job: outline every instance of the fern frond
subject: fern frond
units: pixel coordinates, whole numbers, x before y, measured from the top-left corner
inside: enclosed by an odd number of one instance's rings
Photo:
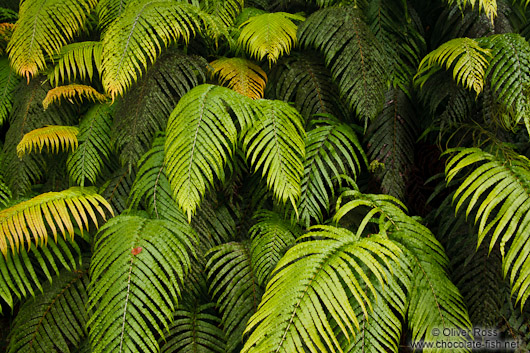
[[[210,65],[213,69],[212,76],[217,76],[221,85],[224,85],[233,90],[250,98],[255,99],[263,98],[265,88],[267,81],[267,75],[260,67],[249,60],[241,58],[220,58],[210,63]]]
[[[46,67],[46,58],[58,53],[63,46],[73,39],[73,38],[83,26],[88,15],[97,2],[96,0],[27,0],[20,3],[19,18],[14,32],[7,48],[11,64],[16,73],[27,78],[28,81],[40,71]]]
[[[252,113],[250,105],[251,100],[227,88],[209,85],[201,85],[196,87],[183,96],[169,118],[167,129],[167,138],[165,146],[167,173],[173,192],[174,197],[190,220],[207,189],[213,185],[214,178],[224,179],[224,165],[232,153],[237,137],[237,130],[228,109],[229,106],[237,118],[240,126],[245,127],[249,125],[252,118]]]
[[[189,269],[194,237],[193,230],[185,222],[178,224],[162,220],[152,220],[137,216],[120,215],[112,219],[103,226],[96,237],[95,250],[90,269],[91,280],[88,291],[89,297],[87,307],[90,317],[87,323],[93,353],[105,352],[126,351],[159,352],[159,345],[155,335],[165,336],[163,331],[168,329],[180,292],[180,286]]]
[[[14,96],[14,92],[20,80],[18,78],[15,73],[10,67],[9,62],[7,58],[0,58],[0,124],[4,124],[8,117],[11,110],[13,106]]]
[[[39,352],[46,353],[56,351],[69,352],[71,348],[79,346],[86,335],[85,326],[87,319],[85,308],[87,297],[86,289],[88,285],[88,268],[84,266],[73,272],[64,271],[50,283],[45,286],[43,292],[34,298],[27,300],[21,307],[13,323],[7,352],[11,353],[22,352],[35,353]]]
[[[373,273],[376,277],[376,281],[386,282],[384,272],[390,270],[388,261],[396,258],[401,252],[397,246],[387,239],[380,237],[361,238],[346,229],[323,225],[311,228],[311,231],[299,239],[299,243],[289,249],[276,266],[256,314],[251,317],[246,332],[253,331],[241,352],[306,352],[304,345],[311,351],[341,351],[339,342],[330,324],[330,316],[337,322],[342,333],[349,339],[360,329],[359,321],[348,298],[350,293],[353,300],[358,302],[364,313],[368,314],[372,307],[364,288],[376,291],[368,277]]]
[[[270,65],[276,62],[279,57],[285,54],[289,54],[290,50],[296,45],[296,39],[297,25],[290,20],[300,21],[304,21],[304,17],[283,12],[263,14],[251,17],[240,25],[241,31],[238,40],[238,45],[245,49],[250,55],[260,61],[267,58]]]
[[[31,199],[0,211],[0,251],[5,255],[10,247],[13,253],[18,252],[26,246],[30,249],[33,240],[36,246],[43,246],[47,244],[48,236],[48,228],[51,229],[56,242],[58,228],[65,238],[67,232],[72,239],[74,225],[71,219],[72,216],[82,233],[84,227],[88,228],[90,218],[97,228],[98,223],[95,211],[100,214],[102,218],[107,219],[102,205],[112,214],[111,206],[92,188],[83,188],[73,187],[60,192],[51,192],[42,194]]]
[[[80,146],[70,154],[67,161],[67,167],[70,178],[77,184],[83,188],[86,180],[95,185],[97,177],[101,174],[102,168],[106,160],[110,159],[110,148],[112,115],[113,109],[109,104],[98,104],[90,109],[81,120],[77,137]]]
[[[298,33],[302,47],[312,47],[321,51],[325,57],[326,64],[331,70],[334,79],[338,84],[341,95],[356,114],[361,117],[374,118],[382,107],[387,86],[388,73],[386,67],[386,60],[383,49],[380,44],[362,18],[362,13],[354,6],[335,6],[328,8],[322,9],[312,14],[300,27]]]
[[[244,5],[244,0],[202,0],[201,3],[201,8],[208,13],[215,17],[220,18],[223,23],[227,26],[231,26],[238,15],[243,9]]]
[[[439,69],[444,66],[449,71],[452,67],[453,77],[456,81],[467,89],[472,89],[479,95],[483,89],[486,72],[491,55],[491,50],[482,48],[476,40],[469,38],[457,38],[443,44],[439,47],[424,57],[421,62],[415,77],[415,83],[422,86],[429,77]]]
[[[95,72],[97,77],[101,71],[102,53],[102,43],[94,41],[87,41],[83,42],[69,44],[61,48],[58,58],[53,70],[47,75],[53,87],[66,82],[72,82],[78,78],[82,80],[91,80]]]
[[[49,90],[45,98],[42,103],[45,110],[49,107],[49,105],[55,102],[59,102],[63,99],[66,99],[72,102],[78,98],[81,102],[83,99],[83,97],[90,101],[102,103],[106,101],[107,97],[103,94],[97,92],[97,90],[90,86],[77,84],[72,84],[64,86],[59,86]]]
[[[497,0],[446,0],[451,5],[457,5],[461,8],[463,8],[469,4],[473,9],[478,2],[479,10],[483,10],[492,23],[497,16]]]
[[[19,157],[21,157],[32,152],[33,148],[37,153],[37,147],[40,154],[45,146],[47,151],[53,153],[57,153],[61,150],[68,150],[70,147],[74,152],[78,145],[77,135],[79,131],[78,127],[70,126],[48,126],[33,130],[24,135],[17,147],[17,153]]]
[[[3,8],[0,8],[0,21],[3,22],[5,21],[14,22],[18,19],[18,13],[15,11],[11,9],[5,8],[1,7]]]
[[[301,187],[301,195],[299,204],[300,222],[308,227],[312,220],[322,223],[324,220],[323,213],[329,211],[331,199],[334,197],[336,186],[343,175],[348,175],[355,180],[363,165],[367,166],[367,159],[362,147],[353,129],[347,124],[341,122],[330,116],[326,119],[315,120],[310,123],[312,128],[307,134],[306,143],[306,157],[304,163],[304,172]]]
[[[127,6],[133,0],[99,0],[96,9],[99,21],[98,25],[104,32],[110,25],[115,20],[122,14]]]
[[[207,251],[216,246],[236,240],[238,229],[237,224],[238,216],[229,205],[219,205],[219,200],[213,200],[206,198],[202,203],[200,208],[191,223],[198,235],[202,247]]]
[[[9,42],[12,36],[13,32],[15,28],[15,25],[11,23],[0,23],[0,55],[2,55],[6,54],[6,49]]]

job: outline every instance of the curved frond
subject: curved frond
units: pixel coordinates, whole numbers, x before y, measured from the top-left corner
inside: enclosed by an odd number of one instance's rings
[[[260,100],[256,102],[257,115],[252,125],[244,135],[243,144],[248,158],[255,169],[262,169],[262,175],[266,177],[268,186],[273,192],[276,199],[283,203],[289,201],[295,209],[301,192],[300,186],[303,169],[303,161],[305,154],[305,146],[304,141],[305,133],[302,123],[302,118],[296,109],[292,108],[288,103],[276,100]]]
[[[163,220],[152,220],[137,216],[127,216],[121,215],[112,219],[102,227],[96,238],[95,251],[90,268],[91,281],[88,289],[89,298],[87,306],[90,317],[87,323],[93,353],[124,351],[159,352],[159,347],[156,335],[164,336],[175,310],[180,291],[180,286],[189,270],[194,234],[190,226],[184,222],[177,224]]]
[[[102,43],[94,41],[85,41],[83,42],[73,43],[62,47],[53,70],[48,75],[52,85],[56,86],[62,83],[71,82],[77,79],[84,80],[86,79],[91,80],[95,73],[98,78],[101,71],[102,53]]]
[[[267,58],[270,64],[276,62],[278,58],[284,54],[289,54],[290,50],[296,45],[296,41],[297,25],[290,20],[303,21],[304,17],[283,12],[277,12],[275,13],[267,13],[251,17],[241,24],[240,28],[242,28],[238,39],[238,44],[248,52],[253,57],[260,61]]]
[[[418,69],[415,79],[416,84],[423,85],[428,78],[440,68],[444,67],[448,70],[452,69],[453,77],[456,81],[467,89],[472,89],[479,95],[483,89],[486,72],[492,52],[488,49],[482,48],[476,40],[469,38],[457,38],[443,44],[423,58]]]
[[[356,114],[362,117],[374,118],[382,107],[387,86],[388,73],[385,66],[386,58],[382,47],[367,25],[363,21],[361,11],[354,6],[335,6],[328,8],[322,9],[312,14],[299,28],[298,35],[302,47],[312,47],[321,51],[325,57],[326,64],[331,70],[334,79],[338,84],[341,95]]]
[[[45,127],[33,130],[24,135],[17,147],[17,153],[19,157],[21,157],[32,152],[33,148],[37,153],[37,147],[39,154],[45,146],[47,151],[55,154],[61,150],[68,150],[70,147],[72,151],[76,149],[78,145],[77,137],[79,130],[77,127],[71,126],[47,126]]]
[[[100,190],[101,195],[107,200],[117,214],[121,213],[128,208],[128,199],[135,177],[135,170],[123,167],[114,171],[111,175],[107,177],[107,181],[103,185]]]
[[[241,352],[306,352],[304,345],[311,351],[341,351],[340,344],[330,323],[330,315],[339,326],[342,333],[349,339],[361,328],[351,303],[348,298],[352,297],[353,302],[358,302],[365,314],[372,310],[366,291],[375,289],[368,277],[373,273],[376,277],[376,281],[385,282],[385,271],[390,271],[388,261],[397,259],[400,249],[390,241],[381,237],[360,238],[346,229],[323,225],[311,228],[311,231],[299,239],[299,243],[287,251],[275,268],[257,312],[249,321],[247,330],[252,332]]]
[[[451,5],[458,5],[461,9],[468,5],[471,5],[473,9],[478,2],[479,9],[484,11],[486,15],[490,20],[493,24],[495,18],[497,17],[497,0],[445,0]]]
[[[249,60],[241,58],[220,58],[210,63],[210,65],[213,69],[212,76],[217,76],[221,84],[226,86],[241,94],[253,99],[263,98],[265,88],[267,81],[267,75],[260,67]]]
[[[6,49],[9,42],[12,36],[13,32],[15,28],[15,25],[11,23],[0,23],[0,55],[2,55],[6,54]]]
[[[10,112],[13,106],[14,97],[14,93],[17,86],[20,80],[19,79],[11,68],[9,62],[7,58],[0,58],[0,124],[3,125],[7,120]]]
[[[36,246],[44,246],[48,240],[48,229],[50,229],[56,241],[58,230],[66,237],[67,232],[72,239],[74,235],[74,225],[71,218],[73,217],[77,226],[83,233],[83,227],[88,228],[90,218],[94,224],[98,226],[96,211],[103,219],[107,219],[102,205],[112,214],[111,206],[92,188],[83,188],[74,187],[60,192],[53,192],[45,193],[0,211],[0,251],[5,255],[10,248],[13,253],[19,252],[21,246],[23,250],[27,244],[29,250],[33,240]]]
[[[83,97],[90,101],[102,103],[106,101],[107,97],[103,94],[99,93],[97,90],[90,86],[77,84],[72,84],[64,86],[59,86],[49,90],[45,98],[42,103],[45,110],[49,107],[49,105],[55,102],[59,102],[63,99],[66,99],[72,102],[77,98],[79,101],[83,101]]]
[[[85,303],[87,299],[86,289],[88,285],[88,268],[83,267],[73,272],[64,271],[50,283],[44,287],[44,292],[33,298],[27,300],[21,307],[13,323],[7,353],[23,352],[34,353],[46,353],[55,351],[70,352],[70,348],[79,346],[86,335],[85,326],[87,318],[85,310]]]
[[[227,26],[231,26],[234,22],[235,19],[242,10],[244,6],[244,0],[202,0],[201,3],[201,8],[210,14],[221,19],[222,22]]]
[[[29,79],[46,67],[46,57],[51,57],[59,52],[61,48],[71,40],[83,26],[88,15],[97,2],[96,0],[26,0],[21,3],[18,20],[13,34],[7,48],[12,66],[17,73]]]
[[[133,0],[99,0],[96,9],[99,21],[98,25],[104,32],[110,25],[110,24],[122,14],[127,6]]]
[[[252,113],[250,105],[251,100],[227,88],[209,85],[201,85],[196,87],[183,96],[169,118],[167,129],[167,139],[165,144],[167,173],[176,200],[190,220],[207,189],[213,185],[214,178],[224,179],[224,172],[223,168],[227,160],[231,155],[237,139],[237,128],[230,114],[229,107],[236,116],[240,126],[245,127],[249,125],[252,118]]]
[[[81,120],[77,137],[80,146],[70,154],[67,161],[67,168],[71,179],[80,186],[84,186],[86,181],[95,184],[97,178],[100,174],[105,161],[110,158],[110,142],[111,138],[110,133],[111,129],[113,108],[107,104],[98,104],[90,109]]]

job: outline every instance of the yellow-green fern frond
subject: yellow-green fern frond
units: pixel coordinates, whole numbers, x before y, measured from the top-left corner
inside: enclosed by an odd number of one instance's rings
[[[65,98],[72,102],[77,96],[80,100],[84,97],[91,101],[96,102],[104,103],[108,98],[103,94],[97,92],[97,90],[90,86],[77,84],[72,84],[70,85],[60,86],[49,90],[42,104],[43,104],[44,110],[48,108],[50,104],[56,101],[58,102],[62,99]]]
[[[222,85],[226,86],[237,92],[253,99],[263,98],[265,88],[267,81],[267,75],[258,65],[248,60],[241,58],[221,58],[210,63],[213,75],[218,77],[219,81]]]
[[[201,2],[201,7],[208,13],[214,16],[219,18],[225,25],[229,26],[233,24],[234,20],[237,16],[242,10],[244,6],[244,0],[205,0]]]
[[[422,86],[428,78],[443,66],[448,70],[452,68],[453,72],[453,78],[467,89],[473,89],[478,95],[482,92],[484,84],[485,73],[489,62],[490,50],[482,48],[474,39],[466,38],[457,38],[443,44],[438,48],[427,55],[421,62],[415,77],[415,82]]]
[[[41,151],[45,147],[53,153],[70,148],[73,150],[77,149],[78,143],[77,136],[79,129],[73,126],[46,126],[46,127],[35,129],[24,135],[17,147],[17,153],[20,158],[27,153],[31,153],[33,149]]]
[[[10,23],[0,23],[0,55],[4,55],[6,50],[7,44],[11,38],[12,34],[14,30],[14,24]]]
[[[89,187],[81,188],[77,186],[63,191],[45,193],[6,209],[0,211],[0,251],[5,255],[10,247],[13,253],[18,252],[21,246],[24,250],[26,244],[30,248],[33,240],[37,246],[47,243],[50,229],[56,241],[58,230],[64,237],[67,232],[72,239],[74,235],[74,225],[72,221],[72,216],[82,233],[84,227],[88,229],[89,219],[98,227],[96,211],[103,219],[107,219],[102,205],[113,215],[111,207],[103,197],[96,193],[95,188]]]
[[[290,50],[295,46],[296,42],[297,25],[290,20],[303,21],[304,17],[283,12],[268,13],[252,17],[240,25],[242,28],[238,41],[239,45],[259,61],[267,57],[269,64],[276,61],[282,54],[289,54]]]
[[[488,18],[490,19],[492,23],[497,15],[497,0],[448,0],[448,3],[451,5],[457,4],[461,8],[463,8],[469,4],[474,8],[477,3],[481,11],[483,10]]]
[[[102,54],[102,43],[94,41],[86,41],[84,42],[74,43],[64,46],[59,54],[57,63],[48,76],[53,86],[55,86],[65,82],[69,82],[79,77],[79,79],[83,80],[87,77],[91,81],[94,74],[94,67],[96,71],[97,76],[101,70]]]
[[[19,74],[29,79],[46,67],[45,58],[58,53],[63,46],[73,39],[83,25],[92,8],[96,6],[97,0],[26,0],[20,3],[19,18],[16,24],[15,30],[7,48],[13,68]]]

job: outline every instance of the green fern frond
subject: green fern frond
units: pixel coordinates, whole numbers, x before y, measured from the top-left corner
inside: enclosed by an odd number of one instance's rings
[[[67,162],[68,173],[71,179],[77,184],[83,188],[86,180],[93,184],[95,184],[97,178],[101,173],[104,164],[110,157],[110,142],[111,138],[110,133],[111,129],[113,108],[107,104],[98,104],[90,109],[81,120],[77,137],[79,143],[79,147],[69,155]]]
[[[99,0],[96,9],[99,21],[98,26],[102,29],[103,33],[124,11],[127,6],[133,0]]]
[[[492,23],[497,16],[497,0],[446,0],[451,5],[457,5],[461,8],[465,8],[465,6],[470,5],[474,8],[478,1],[479,10],[483,10]]]
[[[87,318],[85,307],[87,296],[86,289],[88,285],[88,268],[84,266],[73,272],[64,271],[50,283],[45,286],[43,292],[34,298],[28,299],[21,307],[14,320],[9,339],[8,353],[25,352],[31,353],[36,352],[46,353],[55,351],[70,352],[70,348],[79,346],[86,335],[85,325]]]
[[[201,8],[208,13],[215,17],[220,18],[223,23],[227,26],[231,26],[238,15],[243,9],[244,5],[244,0],[202,0],[201,3]]]
[[[361,117],[374,118],[382,107],[387,86],[388,71],[386,67],[386,58],[382,47],[362,18],[362,13],[354,6],[336,6],[322,9],[312,14],[300,27],[298,33],[302,47],[312,47],[321,51],[325,57],[326,64],[331,70],[334,79],[338,84],[341,95],[356,114]]]
[[[77,137],[79,130],[77,127],[71,126],[48,126],[33,130],[24,135],[17,147],[17,153],[20,158],[27,153],[31,153],[34,148],[37,153],[37,147],[40,154],[45,146],[47,151],[53,153],[57,153],[61,150],[68,150],[70,147],[72,151],[76,149],[78,145]]]
[[[263,98],[265,88],[267,81],[267,75],[260,67],[251,61],[241,58],[221,58],[209,63],[213,70],[212,75],[218,77],[220,84],[232,89],[235,91],[252,99],[256,99]]]
[[[21,3],[19,14],[19,18],[14,32],[7,48],[11,64],[16,73],[27,78],[28,81],[40,71],[46,67],[46,57],[51,57],[59,52],[62,46],[70,42],[83,26],[90,12],[96,5],[97,0],[26,0]]]
[[[159,55],[161,50],[173,42],[182,38],[186,43],[196,34],[202,31],[203,24],[210,28],[216,28],[216,24],[212,17],[194,6],[183,2],[177,2],[170,0],[136,0],[129,3],[122,14],[113,22],[105,32],[102,39],[103,45],[102,79],[103,87],[113,100],[118,96],[122,94],[140,78],[149,64],[154,62]]]
[[[476,40],[469,38],[457,38],[443,44],[439,47],[424,57],[419,66],[418,71],[415,77],[415,83],[422,86],[429,77],[443,66],[449,71],[452,67],[453,77],[456,81],[467,89],[473,89],[478,95],[482,92],[487,69],[491,55],[491,50],[482,48]]]
[[[19,79],[11,68],[9,62],[7,58],[0,58],[0,124],[3,125],[7,120],[10,112],[13,106],[14,96],[14,92],[20,80]]]
[[[299,206],[300,222],[308,227],[313,219],[320,223],[324,221],[323,213],[330,210],[330,202],[334,196],[336,187],[342,175],[347,175],[355,179],[360,171],[362,165],[367,165],[367,159],[362,147],[353,129],[347,124],[341,122],[332,117],[328,117],[328,119],[312,120],[312,129],[308,132],[306,140],[306,157],[304,163],[304,172],[301,187],[301,194]]]
[[[90,317],[87,323],[93,353],[123,351],[159,352],[159,347],[156,335],[164,336],[163,331],[168,329],[180,292],[180,286],[189,270],[194,234],[190,226],[185,223],[177,224],[163,220],[152,220],[137,216],[120,215],[112,219],[102,227],[96,238],[95,251],[90,268],[91,281],[88,290],[89,298],[87,307]]]
[[[0,23],[0,55],[2,55],[6,54],[6,49],[9,42],[12,36],[13,32],[15,28],[15,25],[11,23]]]
[[[15,22],[18,18],[18,13],[15,11],[11,9],[2,7],[1,9],[0,7],[0,22],[8,21],[11,22]]]
[[[191,225],[196,231],[200,240],[201,246],[203,246],[205,251],[209,250],[214,247],[236,240],[238,228],[237,225],[238,216],[229,205],[220,205],[218,200],[206,198],[202,203],[200,208],[197,212],[196,216],[192,219]]]
[[[106,101],[107,97],[103,94],[99,93],[96,89],[90,86],[77,84],[71,84],[64,86],[59,86],[49,90],[45,98],[42,103],[45,110],[49,107],[49,105],[55,102],[60,102],[63,98],[73,103],[78,98],[82,103],[83,97],[90,101],[102,103]]]
[[[135,177],[135,170],[123,167],[113,171],[110,175],[106,177],[107,180],[100,189],[100,193],[109,203],[117,214],[121,214],[124,210],[128,208],[128,202],[129,196]]]
[[[294,245],[296,240],[302,233],[301,229],[289,221],[282,218],[278,213],[272,211],[260,210],[254,216],[257,220],[256,224],[249,231],[252,240],[251,245],[251,249],[252,263],[259,285],[265,287],[272,272],[278,262],[286,251]]]
[[[87,79],[91,81],[95,73],[97,77],[101,71],[102,53],[102,43],[94,41],[84,41],[86,42],[73,43],[62,47],[53,70],[47,75],[53,87],[66,82],[71,82],[77,79],[83,80]]]
[[[330,316],[339,325],[341,332],[350,340],[360,328],[359,321],[349,300],[350,296],[357,301],[366,315],[373,309],[366,292],[376,290],[368,276],[373,273],[380,282],[386,282],[385,272],[390,270],[388,261],[397,259],[400,249],[390,241],[381,237],[360,238],[346,229],[323,225],[311,228],[311,231],[299,239],[299,243],[287,251],[275,268],[256,314],[251,317],[246,332],[252,332],[241,352],[306,352],[304,345],[311,351],[341,351],[339,342],[330,324]]]
[[[284,54],[289,54],[290,50],[296,45],[296,39],[297,25],[290,20],[300,21],[304,21],[304,17],[283,12],[277,12],[275,13],[269,13],[253,16],[241,24],[240,28],[242,28],[238,39],[238,45],[245,49],[249,54],[260,61],[267,58],[270,65],[276,62],[278,58]]]

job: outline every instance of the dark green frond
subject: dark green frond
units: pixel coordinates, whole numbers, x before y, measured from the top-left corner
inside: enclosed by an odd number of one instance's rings
[[[111,173],[111,175],[107,176],[107,180],[101,188],[100,194],[109,202],[116,214],[119,214],[128,208],[128,200],[132,185],[135,179],[135,171],[124,167],[123,167]]]
[[[192,220],[191,224],[197,233],[201,244],[206,251],[212,248],[237,239],[237,226],[238,216],[230,206],[222,204],[220,200],[206,198],[203,202],[195,217]]]
[[[14,93],[17,86],[20,80],[10,66],[7,58],[0,58],[0,125],[2,125],[7,121],[8,117],[13,105],[14,97]]]

